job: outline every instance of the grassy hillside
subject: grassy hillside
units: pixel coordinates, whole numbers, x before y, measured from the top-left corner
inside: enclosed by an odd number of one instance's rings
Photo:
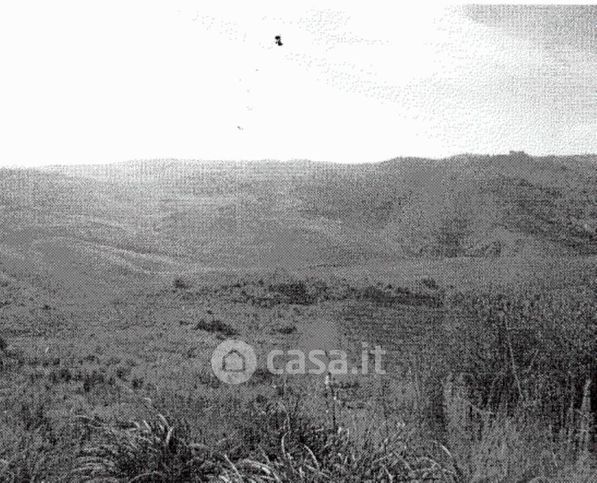
[[[247,163],[154,161],[36,170],[0,170],[0,402],[0,481],[440,481],[457,483],[473,481],[596,481],[595,449],[597,290],[597,157],[532,158],[516,153],[507,156],[463,156],[442,160],[400,159],[369,165],[335,165],[303,161]],[[302,376],[274,376],[264,366],[265,355],[272,349],[343,349],[358,360],[362,342],[384,346],[386,375]],[[211,371],[210,355],[219,342],[234,336],[254,346],[260,363],[252,379],[242,387],[224,385]]]
[[[398,159],[379,164],[350,166],[303,162],[281,163],[203,163],[169,161],[137,162],[103,166],[55,168],[49,171],[0,171],[2,219],[10,234],[3,233],[5,246],[25,242],[24,248],[38,238],[63,238],[125,250],[135,254],[154,254],[210,267],[300,266],[322,264],[349,265],[374,258],[389,259],[419,256],[512,256],[528,250],[561,255],[596,254],[595,228],[597,189],[596,159],[590,157],[540,158],[515,155],[487,157],[470,156],[438,161]]]

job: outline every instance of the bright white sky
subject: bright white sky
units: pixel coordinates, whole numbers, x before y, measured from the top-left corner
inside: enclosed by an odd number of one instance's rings
[[[490,13],[481,20],[462,8],[424,2],[304,1],[213,1],[17,0],[0,2],[0,165],[28,165],[105,162],[147,158],[222,159],[307,159],[343,162],[377,161],[402,156],[443,157],[465,152],[495,153],[521,149],[533,154],[597,152],[597,49],[594,36],[582,37],[583,16],[549,12],[522,18],[518,13]],[[275,34],[282,37],[283,47],[274,43]]]

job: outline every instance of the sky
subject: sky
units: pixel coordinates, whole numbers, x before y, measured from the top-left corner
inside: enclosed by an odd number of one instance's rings
[[[18,0],[0,2],[0,165],[78,164],[160,158],[216,160],[299,159],[340,162],[372,162],[404,156],[441,158],[463,153],[496,154],[520,149],[534,155],[597,153],[597,6],[464,6],[435,2],[270,1],[100,0]],[[282,46],[274,41],[280,34]]]

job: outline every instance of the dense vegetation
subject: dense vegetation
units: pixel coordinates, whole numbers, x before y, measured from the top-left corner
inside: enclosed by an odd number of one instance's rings
[[[158,387],[131,375],[130,367],[102,365],[91,371],[83,364],[57,357],[33,358],[2,343],[2,368],[5,396],[1,415],[0,472],[4,481],[70,480],[163,481],[525,481],[541,476],[554,481],[593,481],[595,474],[593,446],[595,395],[596,287],[592,285],[548,292],[530,288],[504,291],[443,291],[434,280],[423,279],[415,296],[415,288],[357,285],[313,278],[275,278],[268,280],[246,278],[214,288],[174,280],[174,291],[188,303],[214,293],[231,304],[253,305],[257,295],[278,297],[276,304],[256,309],[266,311],[341,303],[373,304],[382,307],[424,303],[443,314],[439,333],[426,340],[426,358],[411,366],[400,388],[391,380],[332,380],[326,384],[308,377],[285,381],[260,369],[248,387],[236,392],[206,374],[193,392],[164,394]],[[190,329],[228,335],[237,332],[213,315]],[[286,325],[280,332],[283,337],[293,333]],[[102,415],[101,406],[112,408]]]

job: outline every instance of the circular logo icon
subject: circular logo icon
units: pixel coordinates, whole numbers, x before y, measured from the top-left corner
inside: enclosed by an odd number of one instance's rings
[[[222,381],[228,384],[240,384],[248,381],[256,369],[257,363],[257,359],[253,347],[243,341],[228,339],[217,346],[212,355],[211,359],[211,363],[214,374]]]

